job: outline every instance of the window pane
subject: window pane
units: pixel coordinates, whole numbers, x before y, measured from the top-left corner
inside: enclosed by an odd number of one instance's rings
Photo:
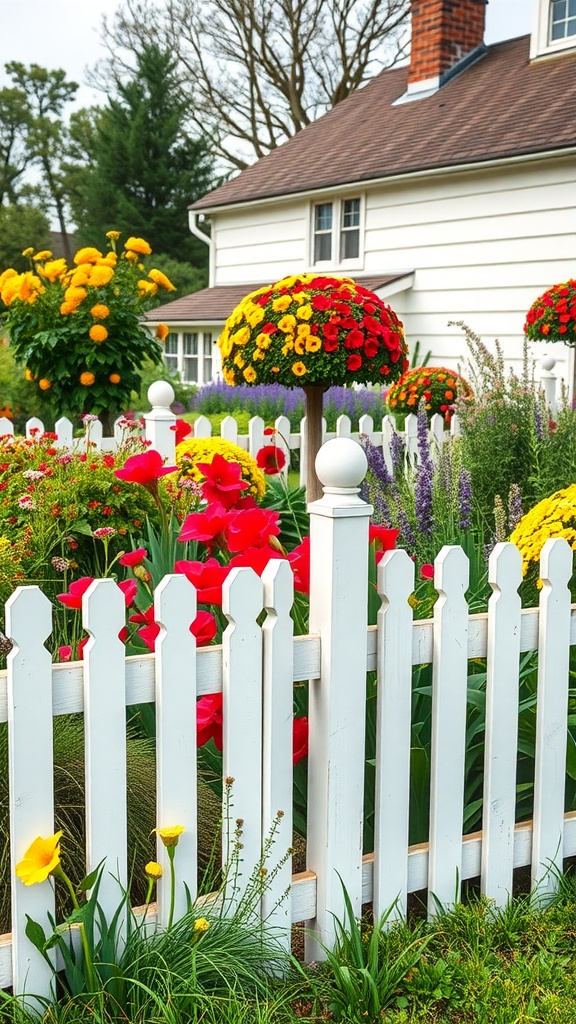
[[[168,369],[176,373],[178,369],[177,362],[177,356],[164,354],[164,362]]]
[[[197,383],[198,381],[198,360],[197,356],[184,356],[183,376],[185,381]]]
[[[314,244],[314,263],[331,260],[332,239],[331,233],[327,233],[325,234],[319,234],[315,235]]]
[[[572,18],[576,17],[576,0],[569,0],[568,7],[568,17]]]
[[[165,341],[165,353],[172,355],[177,355],[178,351],[178,333],[170,332],[167,337]]]
[[[203,347],[204,355],[211,357],[212,353],[212,333],[204,333],[203,338]]]
[[[567,0],[553,0],[552,7],[552,18],[554,22],[562,20],[566,17],[566,12]]]
[[[359,227],[360,223],[360,199],[344,200],[343,207],[343,213],[342,224],[343,228]]]
[[[195,333],[185,333],[183,337],[184,343],[184,356],[196,356],[198,352],[198,335]]]
[[[212,358],[213,352],[212,337],[212,333],[205,333],[203,336],[203,353],[202,376],[203,383],[206,383],[212,380]]]
[[[315,207],[315,231],[331,231],[332,227],[332,203],[320,204]]]
[[[576,34],[576,17],[569,19],[567,25],[567,36],[572,36]]]
[[[341,235],[340,248],[340,261],[352,259],[357,259],[359,256],[359,228],[343,231]]]

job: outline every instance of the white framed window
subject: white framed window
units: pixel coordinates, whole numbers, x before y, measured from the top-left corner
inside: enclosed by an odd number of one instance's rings
[[[334,268],[361,268],[363,264],[363,201],[359,196],[312,204],[311,212],[311,229],[310,262],[313,267]]]
[[[532,33],[530,55],[531,59],[544,56],[551,56],[557,52],[576,47],[576,0],[536,0],[534,28]]]
[[[549,42],[552,43],[572,37],[576,37],[576,0],[552,0],[550,12]]]
[[[195,331],[172,329],[164,342],[164,362],[168,368],[179,373],[181,378],[186,382],[201,385],[212,381],[217,370],[215,355],[215,339],[220,331],[216,328],[208,331],[201,330]]]

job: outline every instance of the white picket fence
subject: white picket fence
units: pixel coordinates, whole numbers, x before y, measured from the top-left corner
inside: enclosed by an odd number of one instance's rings
[[[147,395],[153,406],[152,411],[144,415],[144,429],[140,431],[129,424],[122,416],[115,422],[114,437],[103,437],[101,423],[96,420],[87,424],[81,437],[74,437],[74,425],[65,416],[55,423],[55,446],[80,450],[113,451],[130,437],[144,436],[169,464],[174,462],[176,416],[169,409],[175,397],[170,383],[158,381],[151,386]],[[255,458],[262,448],[274,442],[286,456],[285,477],[289,472],[291,453],[296,450],[300,452],[299,469],[300,486],[305,486],[307,477],[306,437],[306,416],[301,421],[299,431],[292,432],[289,417],[281,416],[275,420],[275,436],[265,434],[266,424],[260,416],[250,418],[247,434],[242,434],[234,417],[226,415],[221,422],[219,436],[237,445]],[[337,419],[335,432],[328,432],[323,420],[323,441],[339,437],[358,439],[364,434],[374,446],[381,447],[387,468],[391,473],[393,468],[390,443],[394,434],[398,433],[404,443],[407,457],[413,460],[417,455],[417,415],[407,415],[403,428],[397,428],[394,416],[386,415],[376,430],[373,417],[366,415],[360,417],[357,430],[353,430],[352,420],[344,414]],[[453,415],[448,432],[442,415],[431,416],[429,434],[433,453],[438,451],[446,437],[460,433],[459,418]],[[203,414],[194,421],[191,437],[210,438],[213,434],[211,421]],[[38,436],[44,432],[44,424],[39,418],[33,418],[26,423],[26,438]],[[0,435],[13,435],[13,424],[8,418],[0,418]]]
[[[280,859],[292,842],[292,684],[309,681],[309,718],[307,871],[292,877],[288,860],[272,880],[261,908],[289,944],[291,923],[307,922],[307,960],[318,959],[334,939],[334,915],[344,917],[342,882],[358,915],[363,903],[373,902],[376,916],[396,901],[392,918],[405,913],[408,892],[429,888],[429,911],[453,902],[463,879],[480,876],[482,890],[500,906],[508,900],[514,867],[531,864],[533,882],[543,893],[554,889],[562,858],[576,854],[576,813],[564,814],[570,645],[576,644],[576,609],[570,603],[572,552],[565,539],[547,541],[541,561],[542,588],[539,609],[521,610],[517,589],[521,581],[521,557],[512,544],[498,544],[491,555],[489,577],[493,591],[486,614],[468,616],[468,561],[460,548],[443,548],[435,562],[435,585],[439,595],[432,620],[415,622],[408,599],[414,588],[414,565],[405,551],[388,552],[379,564],[377,585],[382,602],[376,627],[366,626],[369,507],[357,495],[367,464],[359,444],[339,438],[322,447],[316,464],[325,495],[310,507],[311,578],[309,635],[294,637],[290,613],[294,582],[286,561],[270,562],[261,579],[249,568],[233,569],[224,587],[223,607],[228,623],[221,645],[196,650],[189,627],[196,610],[196,591],[183,575],[166,577],[155,594],[155,615],[162,627],[155,654],[127,658],[118,634],[125,621],[124,596],[111,579],[94,581],[83,600],[83,624],[91,636],[82,663],[53,665],[44,644],[52,629],[50,601],[35,587],[20,587],[7,603],[6,632],[14,645],[0,679],[0,721],[8,721],[12,890],[12,934],[0,937],[0,986],[42,995],[49,992],[50,970],[25,936],[26,915],[45,924],[47,912],[55,912],[51,882],[25,888],[12,871],[36,836],[54,833],[52,733],[54,716],[83,712],[85,729],[87,872],[107,858],[100,901],[108,914],[118,905],[118,885],[127,879],[126,798],[126,705],[155,702],[157,727],[157,825],[185,825],[177,852],[176,914],[186,909],[184,882],[195,894],[197,849],[197,762],[195,708],[197,695],[224,693],[223,777],[233,779],[232,832],[243,818],[240,890],[256,864],[278,810],[284,811],[271,860]],[[410,848],[408,837],[410,762],[411,678],[413,665],[433,664],[430,841]],[[468,659],[487,658],[483,831],[462,836]],[[531,822],[515,823],[519,658],[522,651],[539,650],[534,816]],[[362,856],[366,670],[378,673],[375,852]],[[168,871],[158,884],[157,921],[167,923]],[[160,843],[156,858],[167,868],[166,852]]]

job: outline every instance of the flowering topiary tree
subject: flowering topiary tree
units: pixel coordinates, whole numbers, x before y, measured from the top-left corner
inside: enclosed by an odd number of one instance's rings
[[[453,414],[455,398],[473,398],[473,393],[469,384],[460,374],[443,367],[431,367],[427,366],[407,370],[396,383],[391,386],[386,397],[387,407],[392,414],[400,413],[404,414],[415,413],[418,409],[420,401],[423,398],[425,410],[428,416],[441,413],[448,424]]]
[[[524,333],[530,340],[554,342],[560,341],[572,346],[576,345],[576,279],[571,279],[564,283],[553,286],[536,299],[528,311],[524,327]]]
[[[306,396],[307,442],[307,497],[314,501],[322,492],[314,467],[315,457],[321,444],[323,392],[331,385],[393,381],[407,369],[407,348],[401,323],[392,309],[377,296],[351,279],[311,274],[290,276],[246,296],[229,317],[219,340],[225,382],[229,384],[256,384],[277,382],[291,387],[302,386]]]
[[[174,290],[174,286],[161,271],[152,268],[147,275],[140,258],[151,253],[150,245],[142,238],[129,238],[120,254],[116,252],[119,232],[109,231],[109,250],[105,255],[94,247],[81,248],[74,256],[74,265],[69,268],[65,259],[53,259],[50,251],[25,250],[24,255],[29,257],[31,269],[21,274],[10,268],[0,274],[0,296],[7,309],[3,319],[17,361],[24,365],[26,378],[37,394],[55,415],[98,414],[110,434],[114,419],[129,403],[131,392],[141,386],[139,370],[146,359],[160,364],[163,350],[142,321],[142,313],[153,304],[159,288]],[[159,326],[156,337],[162,341],[168,332],[164,324]]]

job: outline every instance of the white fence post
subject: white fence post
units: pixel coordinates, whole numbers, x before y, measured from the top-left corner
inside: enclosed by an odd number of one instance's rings
[[[569,584],[572,573],[572,549],[564,538],[548,539],[541,550],[540,573],[543,583],[540,599],[535,772],[534,781],[534,819],[532,857],[532,883],[540,896],[556,891],[563,862],[564,809],[567,737],[566,718],[568,711],[571,599]]]
[[[55,424],[55,432],[57,435],[56,447],[72,448],[73,443],[73,438],[74,430],[72,422],[66,417],[60,417]]]
[[[335,935],[334,914],[343,921],[345,914],[343,886],[347,889],[355,914],[360,916],[362,889],[362,842],[367,631],[368,527],[372,508],[357,496],[368,465],[362,446],[352,439],[335,438],[322,445],[316,460],[316,470],[325,490],[322,498],[310,505],[310,632],[321,634],[320,676],[309,683],[309,722],[307,867],[317,874],[316,914],[306,938],[306,959],[311,960],[323,958],[322,945],[332,946]]]
[[[0,417],[0,437],[8,435],[14,436],[14,426],[12,420],[6,417]]]
[[[25,435],[28,440],[40,434],[44,433],[44,422],[37,417],[33,417],[27,421],[25,425]]]
[[[149,388],[147,393],[148,399],[152,407],[151,411],[145,414],[145,439],[151,442],[151,447],[160,453],[167,465],[174,465],[176,436],[175,431],[176,417],[170,408],[174,400],[174,390],[168,382],[162,381],[155,381]]]
[[[15,645],[7,657],[8,741],[9,747],[10,839],[12,942],[12,986],[15,994],[29,993],[41,997],[49,997],[53,972],[25,934],[27,914],[49,933],[48,913],[55,915],[54,893],[49,880],[28,887],[15,877],[14,869],[37,836],[47,838],[54,834],[52,680],[52,658],[44,643],[52,630],[52,609],[49,599],[35,586],[17,588],[6,604],[6,632]]]

